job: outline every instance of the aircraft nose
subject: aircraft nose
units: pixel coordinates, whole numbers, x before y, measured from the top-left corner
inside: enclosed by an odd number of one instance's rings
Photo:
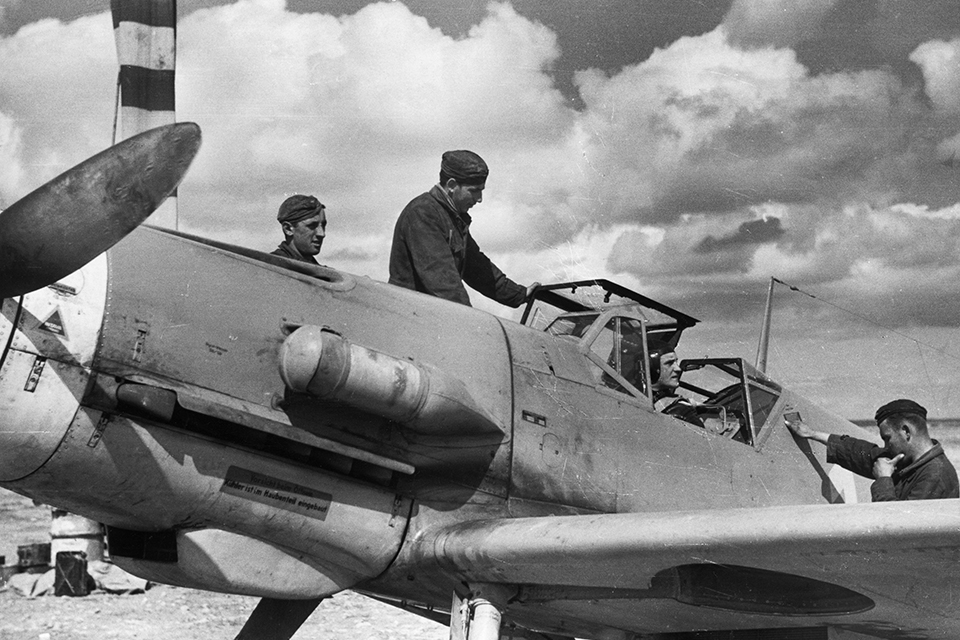
[[[0,481],[13,481],[25,477],[43,465],[55,451],[75,416],[87,377],[83,370],[33,354],[14,351],[5,359],[0,379]]]
[[[7,346],[0,355],[0,482],[15,481],[33,473],[54,454],[74,420],[89,383],[106,306],[108,269],[106,255],[102,254],[76,272],[47,287],[14,300],[3,300],[0,321],[0,344]]]
[[[0,298],[10,298],[48,285],[73,272],[115,244],[145,220],[177,187],[199,149],[201,139],[199,127],[193,123],[180,123],[157,128],[127,139],[74,167],[29,194],[0,213]]]
[[[105,308],[107,272],[105,251],[141,224],[179,184],[200,146],[200,129],[195,123],[183,123],[160,127],[125,140],[65,172],[0,213],[0,451],[0,482],[11,482],[27,476],[44,464],[55,452],[75,418],[88,383]]]

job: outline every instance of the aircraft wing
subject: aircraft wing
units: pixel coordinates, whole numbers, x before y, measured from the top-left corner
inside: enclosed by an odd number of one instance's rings
[[[541,607],[547,619],[555,615],[582,629],[615,628],[642,634],[711,629],[742,629],[830,627],[879,638],[960,638],[960,500],[925,501],[840,505],[811,505],[687,512],[614,514],[475,521],[450,527],[426,542],[439,562],[471,584],[494,583],[509,585],[514,596],[507,607]]]

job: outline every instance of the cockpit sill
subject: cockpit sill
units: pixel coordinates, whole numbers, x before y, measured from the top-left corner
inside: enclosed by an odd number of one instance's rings
[[[222,250],[226,252],[284,269],[309,278],[313,282],[335,291],[348,291],[356,287],[356,281],[350,274],[325,266],[306,263],[237,245],[226,243],[179,231],[148,225],[142,225],[155,231],[168,234]]]

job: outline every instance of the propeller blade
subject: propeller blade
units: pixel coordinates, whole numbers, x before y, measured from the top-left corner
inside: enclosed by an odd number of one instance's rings
[[[75,271],[111,247],[141,224],[178,186],[199,149],[201,138],[200,128],[195,123],[179,123],[156,128],[129,138],[92,157],[43,185],[0,213],[0,298],[14,297],[46,286]]]

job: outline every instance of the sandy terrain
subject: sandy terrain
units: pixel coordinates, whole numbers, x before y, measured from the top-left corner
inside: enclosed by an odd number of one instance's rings
[[[258,601],[254,598],[216,594],[155,584],[144,594],[123,596],[97,593],[82,598],[54,597],[26,598],[9,589],[0,589],[0,640],[184,640],[232,640]],[[293,640],[447,640],[447,627],[347,591],[322,603],[295,636]],[[0,555],[5,555],[8,564],[16,562],[18,545],[49,541],[51,516],[49,507],[37,506],[29,500],[0,488]]]

